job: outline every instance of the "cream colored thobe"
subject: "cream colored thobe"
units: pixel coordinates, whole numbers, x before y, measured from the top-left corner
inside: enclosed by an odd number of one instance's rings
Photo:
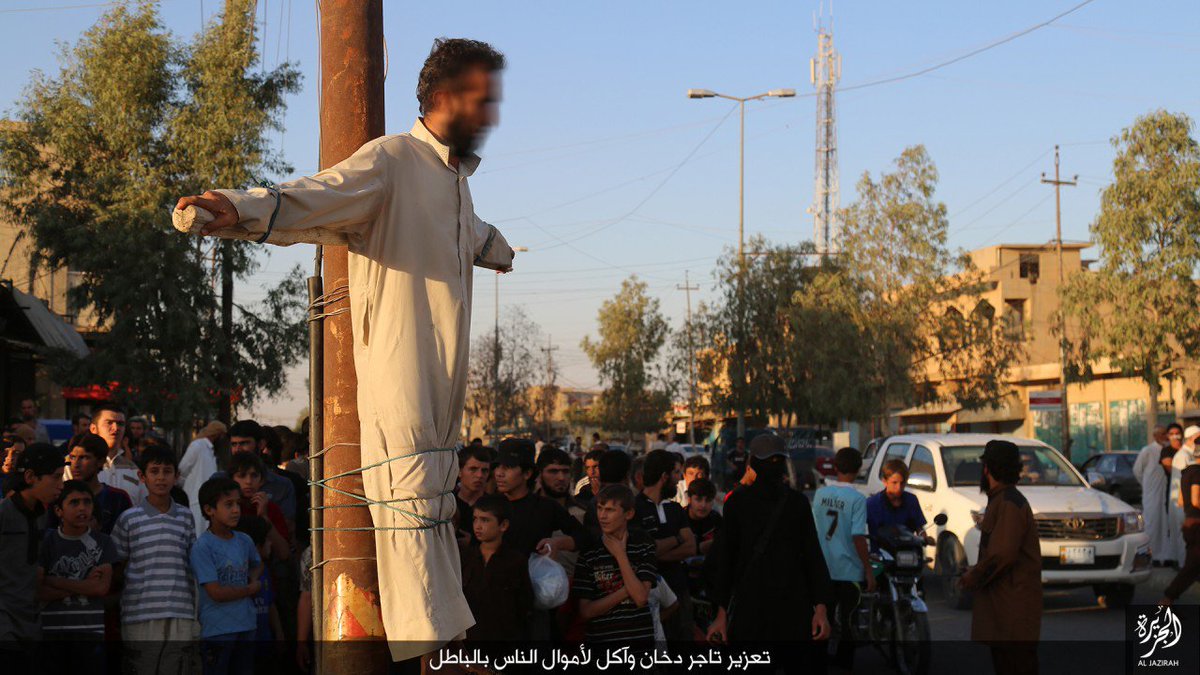
[[[1161,460],[1162,446],[1155,442],[1146,446],[1140,451],[1133,468],[1134,475],[1142,488],[1141,503],[1146,535],[1149,537],[1152,557],[1155,561],[1164,562],[1173,560],[1178,561],[1176,557],[1181,534],[1172,527],[1167,503],[1170,480],[1168,473],[1163,471]]]
[[[461,160],[457,169],[451,168],[449,148],[434,138],[419,119],[410,133],[382,137],[366,144],[347,160],[316,175],[282,184],[282,203],[268,244],[284,240],[327,241],[331,233],[344,238],[349,250],[349,289],[357,376],[362,466],[421,451],[442,449],[392,461],[363,472],[367,497],[446,523],[410,531],[380,529],[375,534],[384,625],[394,660],[424,654],[463,634],[475,622],[462,593],[460,560],[452,522],[456,504],[451,493],[459,469],[453,449],[459,437],[467,381],[473,265],[510,270],[514,253],[498,230],[476,217],[467,181],[480,162],[475,155]],[[240,226],[257,235],[266,232],[276,198],[264,188],[245,191],[222,191],[239,211]],[[375,503],[370,507],[376,528],[419,527],[430,523]]]

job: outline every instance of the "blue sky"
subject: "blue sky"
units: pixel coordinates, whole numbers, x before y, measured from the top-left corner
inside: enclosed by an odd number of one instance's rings
[[[478,212],[531,252],[519,256],[517,272],[501,279],[501,306],[521,305],[558,347],[564,385],[595,386],[596,377],[579,347],[580,338],[594,331],[597,308],[631,272],[644,278],[676,326],[684,315],[683,272],[702,287],[694,302],[710,294],[712,263],[737,237],[737,118],[727,100],[687,100],[691,86],[744,96],[783,86],[810,95],[808,60],[816,51],[815,2],[509,2],[404,3],[384,0],[389,64],[386,91],[388,133],[407,132],[416,116],[415,81],[433,39],[443,35],[488,40],[508,55],[501,123],[481,152],[485,161],[471,183]],[[839,144],[843,206],[851,201],[859,175],[882,170],[908,145],[924,143],[941,172],[938,195],[949,207],[953,245],[969,249],[1000,242],[1046,242],[1054,236],[1053,190],[1038,183],[1041,171],[1053,171],[1053,144],[1063,145],[1063,173],[1080,175],[1079,187],[1063,189],[1064,238],[1085,241],[1112,164],[1109,139],[1138,115],[1157,108],[1200,115],[1200,4],[1179,0],[1144,2],[1097,0],[1059,22],[925,76],[838,94]],[[835,44],[843,58],[843,86],[909,73],[952,58],[1051,18],[1080,0],[902,3],[881,1],[836,4]],[[815,100],[810,96],[748,104],[746,133],[746,229],[775,241],[810,239]],[[291,59],[304,74],[304,90],[290,100],[280,147],[299,175],[317,170],[317,42],[314,4],[289,0],[259,0],[266,64]],[[103,7],[13,13],[9,9],[82,4],[87,0],[0,0],[0,109],[12,109],[33,69],[55,70],[59,44],[72,42],[103,13]],[[215,0],[163,0],[163,22],[174,33],[190,36],[221,4]],[[259,278],[239,288],[247,300],[262,294],[255,286],[277,279],[298,261],[309,268],[313,250],[300,246],[273,250]],[[305,404],[303,364],[283,398],[259,406],[261,417],[290,423]],[[495,311],[492,274],[477,275],[474,331],[490,331]]]

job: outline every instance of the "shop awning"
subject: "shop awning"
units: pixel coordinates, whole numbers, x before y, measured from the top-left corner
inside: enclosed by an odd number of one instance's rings
[[[983,423],[992,422],[1015,421],[1024,419],[1026,414],[1023,402],[1015,396],[1006,397],[997,407],[986,407],[973,410],[961,410],[957,415],[956,422],[961,423]]]
[[[67,351],[81,358],[86,357],[90,352],[84,340],[74,328],[56,315],[38,298],[6,285],[16,306],[40,339],[43,346],[50,349]]]
[[[891,415],[893,417],[907,418],[916,417],[946,417],[960,410],[961,406],[955,401],[941,402],[926,404],[905,409]]]

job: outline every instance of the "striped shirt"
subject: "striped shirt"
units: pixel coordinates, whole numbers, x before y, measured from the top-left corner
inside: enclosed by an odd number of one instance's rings
[[[624,642],[653,641],[655,636],[650,606],[637,607],[631,598],[626,598],[606,613],[587,621],[586,638],[587,642]],[[592,545],[581,552],[576,564],[573,591],[582,600],[597,601],[625,587],[618,563],[597,537]],[[655,542],[642,530],[630,529],[625,550],[638,580],[655,583],[658,577],[655,565]]]
[[[127,624],[170,618],[192,619],[196,618],[195,584],[188,555],[196,537],[192,512],[172,501],[170,511],[163,513],[146,500],[120,515],[112,534],[118,557],[129,562],[125,571],[125,587],[121,600],[122,622]]]

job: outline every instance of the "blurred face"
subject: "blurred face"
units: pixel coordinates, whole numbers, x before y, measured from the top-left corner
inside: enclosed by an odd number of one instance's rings
[[[694,496],[689,498],[688,505],[689,516],[693,519],[697,520],[701,520],[705,518],[711,513],[714,502],[714,498]]]
[[[176,468],[172,464],[150,463],[145,472],[139,471],[139,477],[146,487],[149,493],[158,497],[169,496],[171,489],[175,486],[177,475]]]
[[[570,466],[562,464],[550,464],[543,469],[540,476],[541,484],[546,493],[551,496],[557,498],[563,497],[567,495],[569,489],[570,477]]]
[[[1182,447],[1183,439],[1181,430],[1173,428],[1167,434],[1168,441],[1171,446],[1172,447],[1177,450]]]
[[[599,484],[600,465],[598,460],[585,460],[584,465],[585,469],[585,473],[589,480],[589,483],[594,486]]]
[[[91,418],[87,416],[81,416],[75,420],[73,427],[73,431],[76,435],[84,433],[88,431],[92,422]]]
[[[480,542],[491,543],[499,540],[504,532],[507,531],[509,523],[507,521],[500,523],[495,515],[482,510],[474,510],[473,531],[475,536]]]
[[[251,469],[242,471],[234,475],[233,478],[238,484],[241,489],[241,493],[243,497],[250,498],[260,491],[263,484],[263,478],[257,470]]]
[[[683,477],[686,485],[689,485],[698,478],[708,478],[706,471],[701,467],[693,467],[684,468]]]
[[[513,466],[497,465],[494,472],[497,491],[505,495],[520,494],[526,488],[528,479],[532,472],[525,470],[518,466]]]
[[[120,447],[124,437],[126,426],[126,422],[124,414],[108,410],[103,410],[93,418],[90,428],[91,432],[100,436],[106,441],[110,449]]]
[[[736,449],[740,451],[744,451],[745,449],[745,441],[739,438],[736,442]]]
[[[247,436],[231,436],[231,453],[235,453],[244,451],[253,452],[259,452],[258,443],[253,437]]]
[[[906,478],[900,473],[895,473],[885,479],[884,484],[885,492],[888,498],[894,502],[899,501],[906,485]]]
[[[21,410],[22,418],[27,421],[36,419],[38,410],[36,405],[33,400],[27,399],[22,401],[21,406]]]
[[[132,439],[137,440],[142,438],[146,432],[145,424],[139,420],[140,421],[134,421],[129,423],[129,433]]]
[[[61,505],[55,507],[55,513],[64,525],[74,531],[80,531],[89,529],[92,523],[93,507],[93,499],[91,494],[87,492],[75,491],[66,496]]]
[[[471,494],[474,494],[482,492],[487,481],[490,470],[489,464],[478,460],[472,457],[460,468],[460,473],[459,480],[463,490]]]
[[[634,512],[631,510],[625,511],[618,502],[611,502],[598,503],[596,508],[597,512],[597,518],[600,524],[601,529],[604,534],[616,534],[626,528],[628,521],[632,519]]]
[[[240,520],[240,505],[238,493],[232,490],[218,497],[215,508],[211,506],[203,506],[204,512],[211,522],[220,524],[229,529],[235,528]]]
[[[87,482],[92,480],[98,473],[101,467],[101,461],[82,447],[76,445],[69,453],[66,459],[72,470],[72,476],[74,479]]]
[[[61,492],[63,483],[64,466],[57,469],[53,473],[41,476],[35,476],[33,471],[25,471],[25,482],[30,486],[29,493],[36,500],[48,507],[56,500]]]
[[[489,129],[498,122],[498,104],[501,94],[500,75],[480,66],[467,69],[453,82],[447,83],[447,87],[434,93],[434,105],[429,117],[445,116],[447,128],[445,140],[456,157],[467,157],[480,146]]]

